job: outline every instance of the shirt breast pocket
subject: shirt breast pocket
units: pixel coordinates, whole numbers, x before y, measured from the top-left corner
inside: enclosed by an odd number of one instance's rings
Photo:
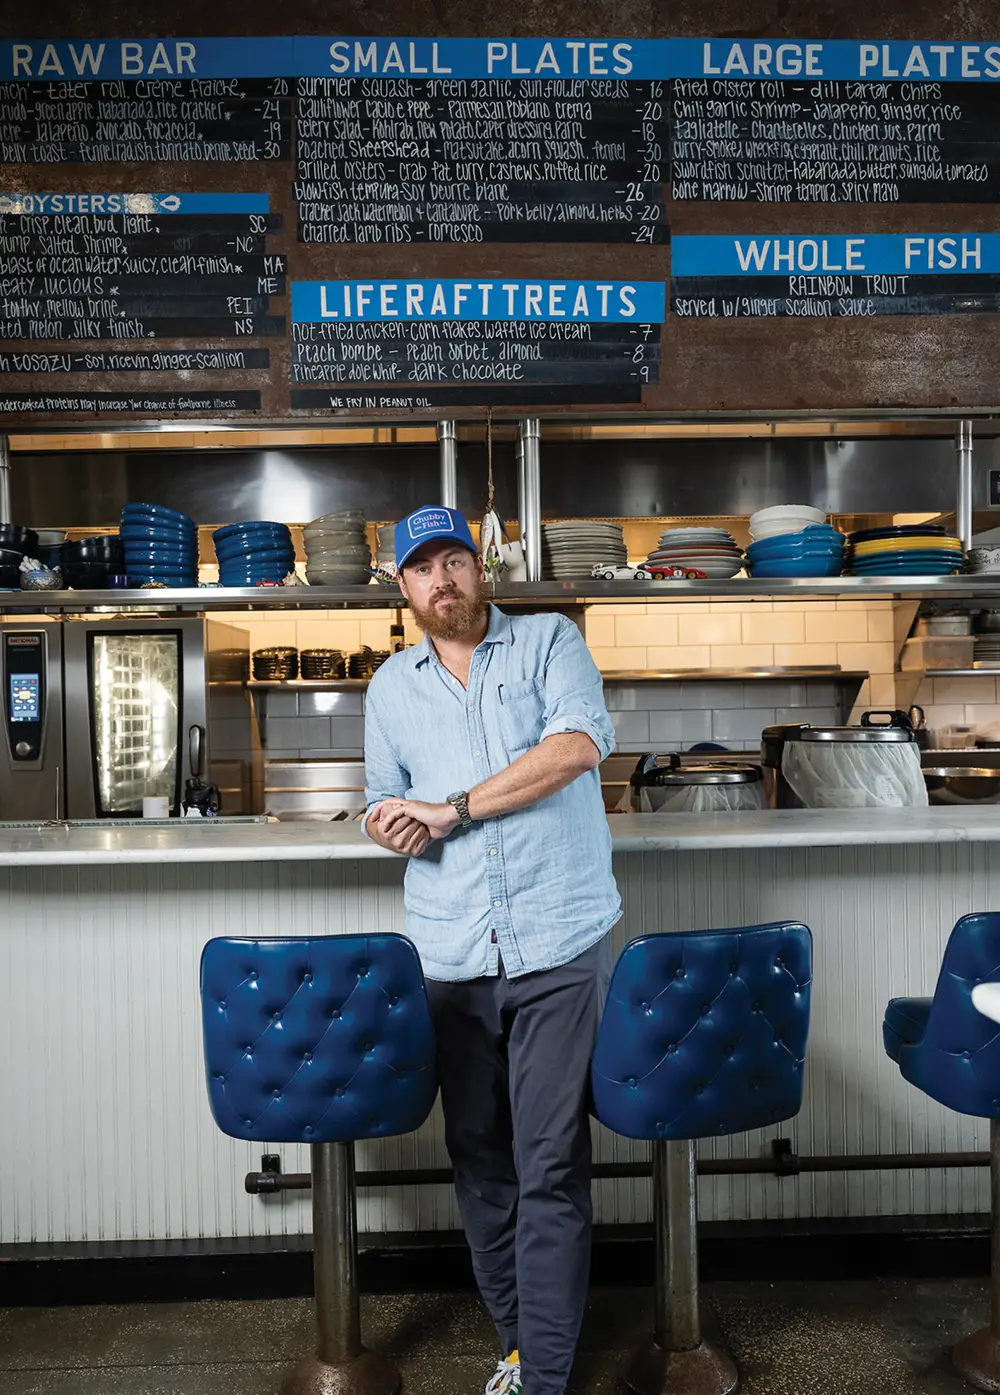
[[[545,704],[543,686],[539,680],[526,680],[503,685],[501,693],[500,717],[503,740],[508,752],[520,753],[538,743],[543,729]]]

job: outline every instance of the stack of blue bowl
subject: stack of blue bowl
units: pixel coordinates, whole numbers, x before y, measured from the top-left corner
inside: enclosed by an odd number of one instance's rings
[[[751,543],[746,550],[748,570],[751,576],[758,578],[814,578],[839,576],[843,568],[846,538],[830,525],[809,526],[799,532],[778,535]]]
[[[169,587],[196,587],[198,582],[198,548],[197,525],[188,516],[164,506],[142,503],[128,503],[122,509],[119,533],[124,548],[125,568],[130,586],[139,586],[155,583]]]
[[[230,524],[214,531],[213,536],[220,569],[220,585],[232,587],[246,587],[269,583],[280,584],[295,567],[295,553],[289,529],[282,523],[263,521],[253,521]]]

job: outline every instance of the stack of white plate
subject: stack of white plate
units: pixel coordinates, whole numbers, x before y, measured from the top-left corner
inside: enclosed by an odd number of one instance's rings
[[[370,581],[371,554],[366,535],[366,522],[364,514],[359,510],[346,510],[326,515],[313,521],[302,530],[307,560],[307,579],[311,585],[342,585],[363,584]]]
[[[976,666],[991,667],[1000,667],[1000,633],[982,633],[975,636],[974,653],[974,662]]]
[[[671,566],[700,571],[711,579],[726,579],[736,576],[744,566],[743,554],[729,531],[719,527],[687,527],[666,530],[644,565],[648,569]]]
[[[543,574],[546,579],[589,578],[596,564],[626,565],[627,551],[620,524],[603,521],[570,520],[556,523],[542,523],[542,562]]]

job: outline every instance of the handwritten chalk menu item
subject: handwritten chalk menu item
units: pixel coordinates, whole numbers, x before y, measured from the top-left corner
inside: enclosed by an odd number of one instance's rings
[[[748,41],[670,40],[671,193],[674,200],[796,203],[997,202],[1000,192],[1000,43],[861,43],[850,41]]]
[[[288,159],[290,149],[291,115],[290,81],[287,76],[236,77],[231,74],[212,77],[194,76],[198,49],[205,41],[108,41],[52,43],[35,42],[0,45],[0,163],[10,164],[247,162]],[[240,41],[232,41],[235,65]]]
[[[293,388],[292,407],[330,406],[332,397],[353,397],[348,385],[363,385],[361,396],[383,384],[413,396],[412,384],[438,384],[420,392],[438,404],[463,402],[470,406],[507,402],[640,400],[643,384],[657,382],[661,343],[656,325],[665,317],[665,289],[661,282],[443,281],[292,282],[293,383],[322,383],[342,389],[335,394]]]
[[[238,371],[270,367],[270,352],[265,349],[220,349],[208,348],[203,350],[115,351],[84,352],[80,351],[0,350],[0,374],[72,373],[85,372],[115,373],[122,372],[168,373],[216,371]]]
[[[397,243],[551,241],[660,243],[668,239],[661,187],[666,177],[667,131],[666,81],[629,75],[661,67],[666,45],[631,41],[539,40],[377,40],[332,41],[316,75],[296,79],[296,192],[300,241],[318,243]]]
[[[686,318],[793,317],[820,318],[1000,313],[1000,234],[987,234],[887,234],[825,237],[697,236],[675,238],[672,249],[671,311]]]
[[[39,413],[112,414],[118,412],[137,414],[181,412],[209,415],[220,412],[259,411],[261,406],[261,392],[245,390],[213,393],[195,390],[187,393],[119,393],[105,392],[83,393],[12,393],[0,391],[0,413]]]
[[[283,335],[286,319],[270,313],[270,298],[285,292],[285,258],[266,252],[266,235],[280,227],[280,216],[269,214],[267,195],[171,193],[0,194],[0,354],[8,342],[209,338]],[[64,364],[65,354],[39,355],[36,371],[107,371],[75,355],[70,369],[41,366],[47,361]],[[188,371],[168,357],[146,355],[141,371],[162,372]],[[214,366],[228,367],[224,357]]]

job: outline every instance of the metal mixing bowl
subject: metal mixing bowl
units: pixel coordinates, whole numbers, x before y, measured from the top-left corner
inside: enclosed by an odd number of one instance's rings
[[[923,772],[931,804],[985,804],[1000,803],[1000,769],[984,767],[951,766],[924,767]]]

